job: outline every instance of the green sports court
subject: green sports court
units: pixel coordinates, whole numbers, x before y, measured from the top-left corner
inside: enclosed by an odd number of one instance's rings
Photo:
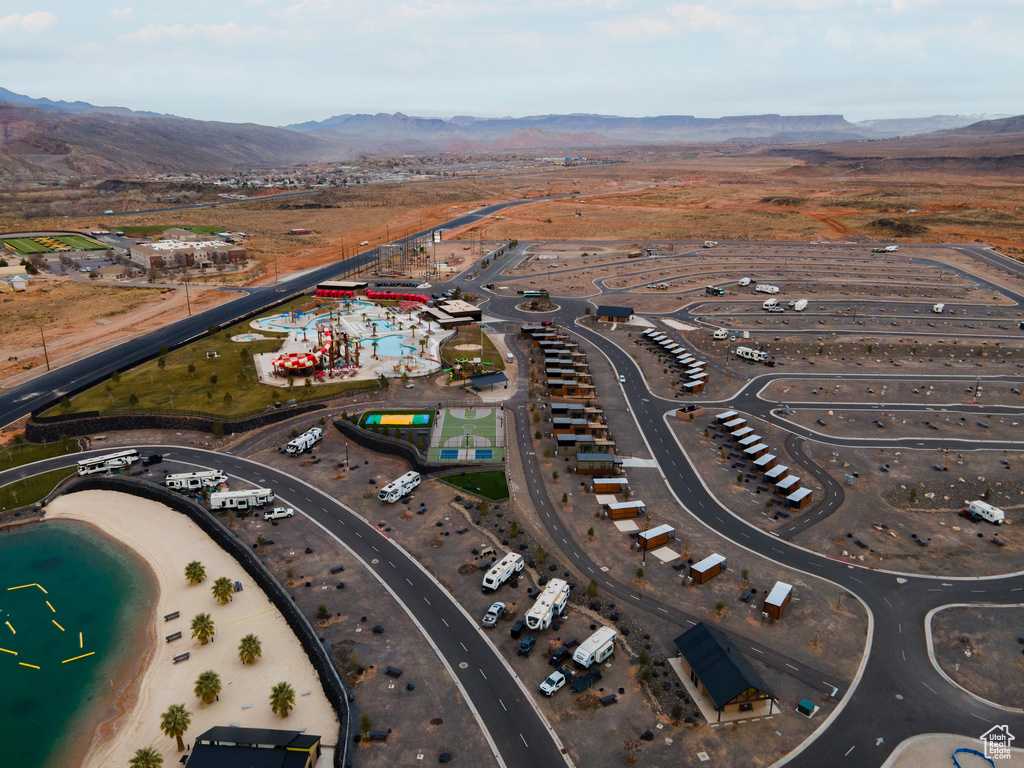
[[[432,461],[505,461],[504,423],[504,410],[491,408],[444,408],[437,411],[428,452],[428,459]]]

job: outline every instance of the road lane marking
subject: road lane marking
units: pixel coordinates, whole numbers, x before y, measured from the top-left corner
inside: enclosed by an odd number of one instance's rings
[[[498,700],[501,705],[506,712],[508,711],[506,706],[504,705],[503,701],[499,698]]]
[[[425,602],[426,602],[428,606],[431,605],[429,601],[425,596],[424,598],[423,598]]]
[[[460,645],[463,649],[465,651],[468,653],[468,650],[464,644],[460,641]]]
[[[788,663],[785,665],[795,670],[799,671],[800,670],[796,667]]]
[[[855,746],[851,746],[849,750],[844,754],[844,757],[848,756],[855,748]]]
[[[528,744],[522,734],[520,732],[520,737],[526,747],[529,748]]]

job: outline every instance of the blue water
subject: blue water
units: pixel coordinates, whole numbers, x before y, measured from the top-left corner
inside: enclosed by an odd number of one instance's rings
[[[148,616],[149,578],[123,549],[86,526],[69,522],[49,522],[39,525],[29,525],[0,534],[0,647],[18,654],[0,652],[0,768],[72,764],[64,753],[82,730],[91,730],[107,710],[114,690],[138,653],[138,634]],[[10,590],[25,584],[40,584],[46,591],[34,586]],[[92,651],[95,655],[61,663]]]
[[[402,336],[395,335],[393,336],[377,337],[376,339],[370,338],[364,338],[361,343],[363,350],[363,354],[373,355],[373,341],[377,342],[377,356],[402,357],[412,353],[414,357],[419,357],[419,348],[409,345],[401,343]]]
[[[283,331],[291,330],[293,326],[289,325],[290,313],[283,313],[274,317],[257,320],[256,325],[260,330]],[[306,320],[305,324],[299,327],[308,331],[315,330],[316,320],[327,317],[321,313],[299,313],[298,320]],[[365,310],[373,308],[374,304],[368,302],[354,301],[350,306],[355,310]],[[379,328],[387,323],[378,323]]]

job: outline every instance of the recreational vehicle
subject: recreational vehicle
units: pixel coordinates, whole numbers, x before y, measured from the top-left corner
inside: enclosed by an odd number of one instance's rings
[[[600,663],[606,660],[614,651],[617,634],[612,627],[601,627],[578,647],[573,654],[573,660],[576,664],[585,669],[596,663]]]
[[[560,615],[564,610],[567,602],[570,589],[569,585],[566,581],[559,579],[551,579],[537,599],[535,604],[526,615],[527,626],[532,630],[547,629],[554,617]]]
[[[209,470],[185,473],[170,474],[165,477],[164,483],[165,487],[175,490],[195,490],[218,487],[221,483],[225,483],[228,479],[225,473],[215,470]]]
[[[409,493],[422,482],[419,472],[411,471],[406,473],[399,478],[383,487],[378,494],[378,498],[389,503],[393,503]]]
[[[210,494],[210,506],[212,510],[223,509],[232,509],[245,510],[255,507],[260,507],[274,500],[274,492],[266,487],[233,491],[220,491]]]
[[[82,476],[100,472],[114,471],[118,472],[124,467],[129,466],[141,457],[137,450],[132,449],[87,459],[79,460],[77,464],[78,474]]]
[[[285,447],[285,451],[292,456],[297,456],[313,448],[323,437],[323,430],[318,427],[313,427],[289,442]]]
[[[524,559],[522,555],[514,553],[509,553],[488,570],[483,579],[482,591],[486,593],[494,591],[504,583],[524,569]]]

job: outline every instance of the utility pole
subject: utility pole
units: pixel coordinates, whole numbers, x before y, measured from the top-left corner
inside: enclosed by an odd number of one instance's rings
[[[189,295],[189,288],[188,290],[189,282],[186,276],[185,281],[186,298],[188,311],[188,315],[191,316],[190,300]],[[275,262],[275,271],[276,269],[276,260]]]
[[[48,355],[46,347],[45,338],[42,325],[40,327],[40,331],[41,335],[45,361],[46,365],[47,371],[50,371],[50,365],[48,359]]]

